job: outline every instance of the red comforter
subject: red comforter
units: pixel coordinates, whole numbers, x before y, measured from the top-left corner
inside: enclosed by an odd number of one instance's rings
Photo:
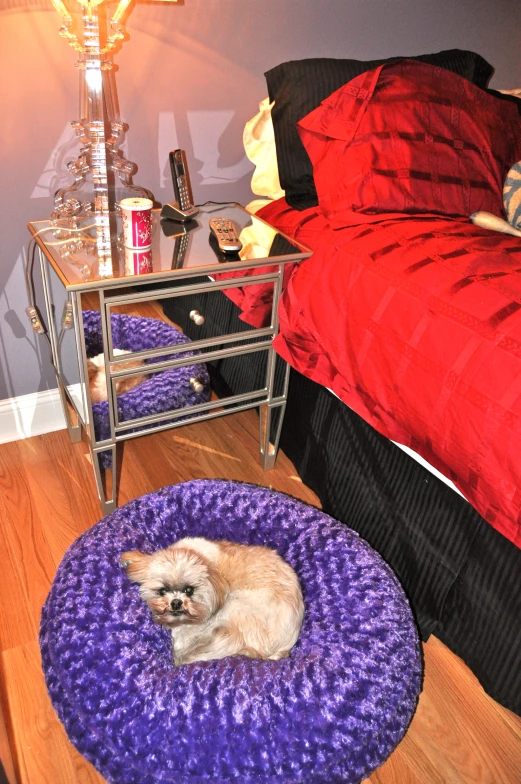
[[[521,462],[519,446],[521,431],[521,240],[480,229],[468,221],[426,217],[385,218],[375,223],[332,230],[316,207],[297,213],[280,200],[262,209],[258,216],[315,250],[312,256],[296,268],[284,292],[279,313],[281,332],[276,341],[277,351],[298,371],[330,389],[383,435],[415,450],[448,477],[491,525],[517,545],[521,546]]]

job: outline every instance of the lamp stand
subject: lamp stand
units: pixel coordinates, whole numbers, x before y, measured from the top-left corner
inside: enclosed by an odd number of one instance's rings
[[[112,19],[103,46],[101,40],[98,7],[103,0],[78,0],[82,8],[82,33],[81,40],[73,31],[73,20],[63,0],[51,0],[64,21],[59,33],[80,56],[76,63],[80,76],[79,118],[71,123],[81,146],[78,157],[66,165],[74,180],[71,185],[60,189],[56,192],[51,220],[58,224],[59,219],[66,219],[69,226],[80,227],[85,219],[96,226],[96,247],[99,256],[110,255],[112,238],[115,231],[114,220],[118,201],[128,196],[153,197],[148,190],[133,184],[132,177],[137,167],[124,157],[120,147],[124,140],[126,127],[121,121],[117,107],[111,59],[107,56],[124,37],[121,20],[131,0],[120,0]]]

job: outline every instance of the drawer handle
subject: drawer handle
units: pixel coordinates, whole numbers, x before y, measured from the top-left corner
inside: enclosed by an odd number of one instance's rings
[[[192,388],[194,392],[199,393],[203,391],[204,387],[204,385],[195,377],[191,377],[189,380],[190,385]]]
[[[190,319],[198,326],[202,325],[205,321],[205,317],[196,310],[192,310],[189,314]]]

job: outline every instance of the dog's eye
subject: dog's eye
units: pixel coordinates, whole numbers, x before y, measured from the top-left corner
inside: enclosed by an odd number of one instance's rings
[[[160,588],[158,591],[158,595],[161,596],[165,596],[167,592],[166,588]]]
[[[186,586],[184,590],[184,592],[188,597],[192,596],[194,592],[194,588],[191,586]]]

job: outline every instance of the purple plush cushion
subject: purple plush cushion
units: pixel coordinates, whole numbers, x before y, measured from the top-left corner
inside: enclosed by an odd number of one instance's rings
[[[203,784],[353,784],[365,778],[386,759],[405,733],[415,709],[421,685],[421,661],[418,637],[408,603],[392,570],[357,534],[318,510],[282,494],[248,484],[215,480],[198,480],[165,488],[122,506],[80,537],[66,553],[43,609],[40,637],[43,666],[50,697],[74,745],[112,784]],[[289,658],[274,663],[240,657],[173,667],[169,633],[152,623],[149,611],[119,565],[120,553],[134,548],[153,553],[183,536],[202,536],[274,547],[295,568],[302,585],[306,610],[301,635]]]
[[[199,363],[170,369],[150,376],[142,383],[117,397],[117,407],[120,423],[140,417],[163,413],[209,401],[210,385],[208,372],[205,363]],[[153,348],[192,343],[189,338],[173,326],[158,319],[144,318],[112,313],[110,317],[113,347],[135,352]],[[103,344],[100,312],[95,310],[83,312],[84,331],[87,357],[92,358],[103,351]],[[96,439],[99,441],[110,438],[108,402],[104,401],[92,405]],[[144,361],[149,365],[166,359],[196,356],[198,352],[188,350],[168,357],[154,358]],[[195,392],[188,381],[194,376],[205,386],[201,392]],[[108,468],[111,464],[111,452],[101,452],[101,464]],[[146,425],[129,431],[144,430]]]

